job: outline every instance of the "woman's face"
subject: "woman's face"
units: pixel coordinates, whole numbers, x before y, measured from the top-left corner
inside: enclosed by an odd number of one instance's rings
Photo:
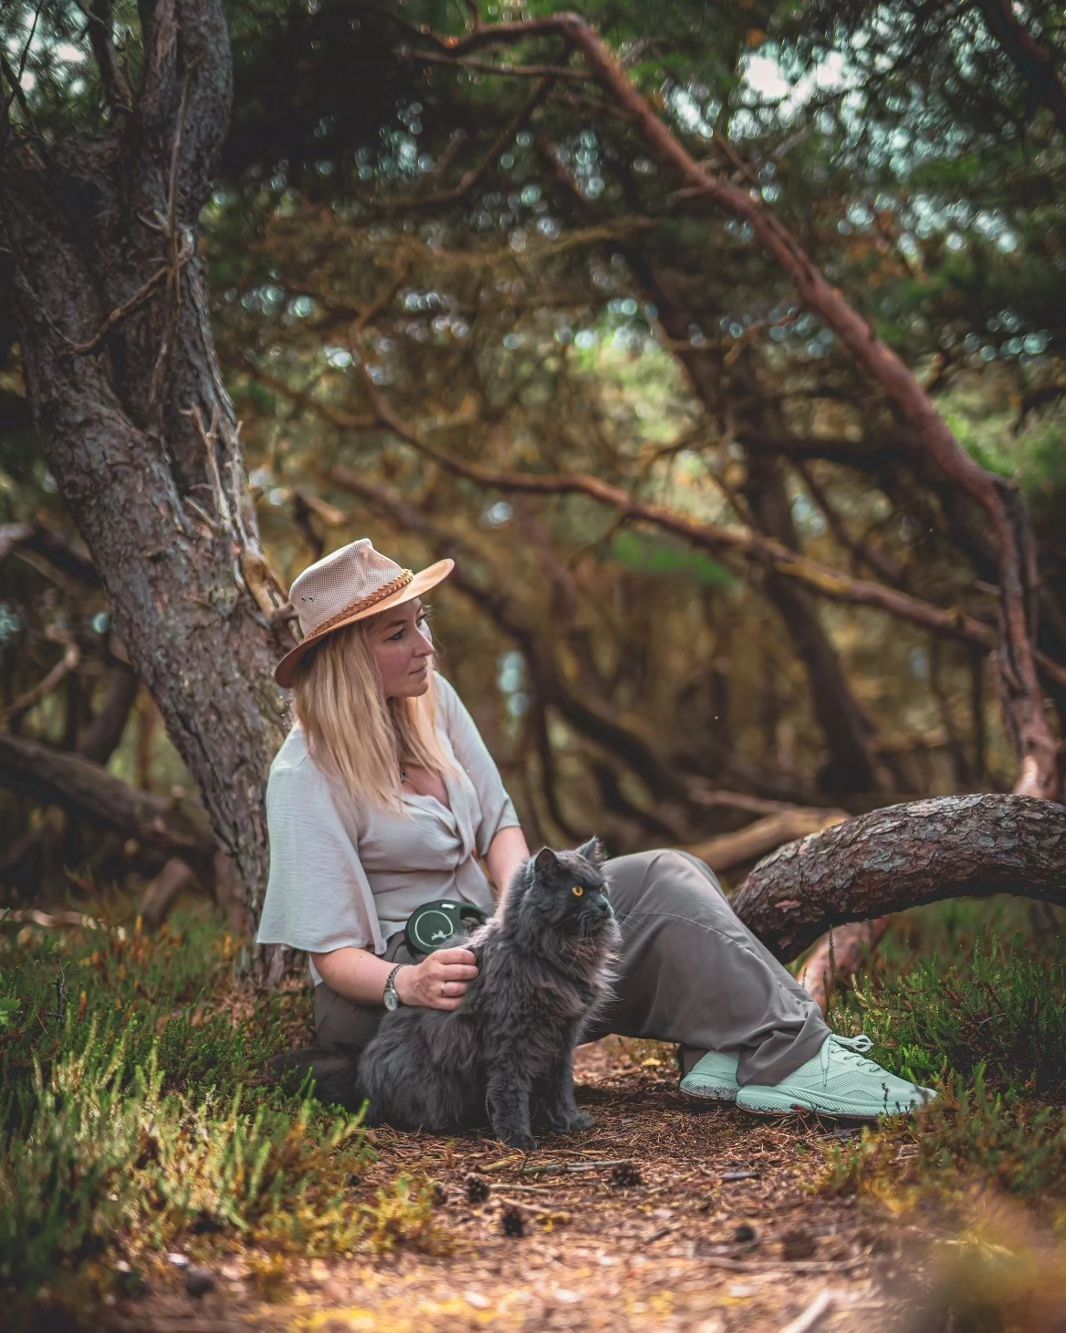
[[[366,632],[382,682],[385,699],[420,696],[427,691],[434,646],[420,598],[416,598],[368,619]]]

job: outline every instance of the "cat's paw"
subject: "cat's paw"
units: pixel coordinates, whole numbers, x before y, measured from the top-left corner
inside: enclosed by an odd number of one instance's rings
[[[500,1135],[503,1142],[508,1146],[515,1149],[523,1151],[534,1151],[538,1146],[537,1140],[530,1135],[520,1133]]]
[[[550,1127],[553,1133],[566,1134],[586,1130],[592,1127],[595,1123],[592,1117],[582,1111],[577,1111],[570,1115],[550,1122]]]

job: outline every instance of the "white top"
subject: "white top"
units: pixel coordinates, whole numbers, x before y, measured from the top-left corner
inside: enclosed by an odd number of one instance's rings
[[[498,831],[520,823],[495,764],[471,716],[450,683],[438,674],[438,729],[443,749],[457,760],[460,775],[443,777],[451,809],[432,796],[403,793],[404,815],[355,799],[316,764],[309,753],[306,734],[299,722],[292,728],[271,765],[266,795],[271,868],[256,940],[260,944],[279,943],[317,954],[352,945],[383,954],[389,937],[402,928],[414,908],[433,899],[454,898],[471,902],[491,914],[494,904],[491,886],[474,853],[485,857]],[[323,979],[309,958],[311,976],[316,985]]]

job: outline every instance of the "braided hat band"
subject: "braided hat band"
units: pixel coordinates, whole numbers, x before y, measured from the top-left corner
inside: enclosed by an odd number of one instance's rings
[[[375,550],[369,538],[362,538],[341,548],[311,565],[296,578],[290,591],[290,601],[296,612],[303,638],[301,642],[281,659],[275,670],[275,680],[284,687],[291,687],[300,659],[326,635],[344,626],[413,599],[439,583],[451,573],[455,561],[444,559],[415,574]]]

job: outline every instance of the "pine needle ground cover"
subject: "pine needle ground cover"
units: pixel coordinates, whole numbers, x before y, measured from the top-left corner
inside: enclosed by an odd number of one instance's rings
[[[688,1103],[679,1095],[670,1047],[613,1038],[578,1053],[579,1100],[597,1121],[588,1135],[546,1138],[536,1154],[512,1153],[484,1136],[459,1139],[363,1130],[357,1118],[320,1105],[304,1089],[271,1087],[261,1075],[268,1057],[309,1039],[310,1008],[305,990],[251,996],[233,980],[234,942],[216,925],[183,916],[156,937],[107,930],[60,933],[10,921],[3,923],[0,986],[3,1151],[0,1155],[0,1285],[15,1327],[217,1328],[427,1330],[463,1328],[777,1328],[823,1302],[823,1328],[1054,1328],[1064,1314],[1063,951],[964,931],[952,940],[951,961],[890,948],[833,1017],[841,1031],[867,1030],[890,1066],[941,1084],[942,1100],[918,1125],[859,1127],[809,1121],[766,1121]]]

